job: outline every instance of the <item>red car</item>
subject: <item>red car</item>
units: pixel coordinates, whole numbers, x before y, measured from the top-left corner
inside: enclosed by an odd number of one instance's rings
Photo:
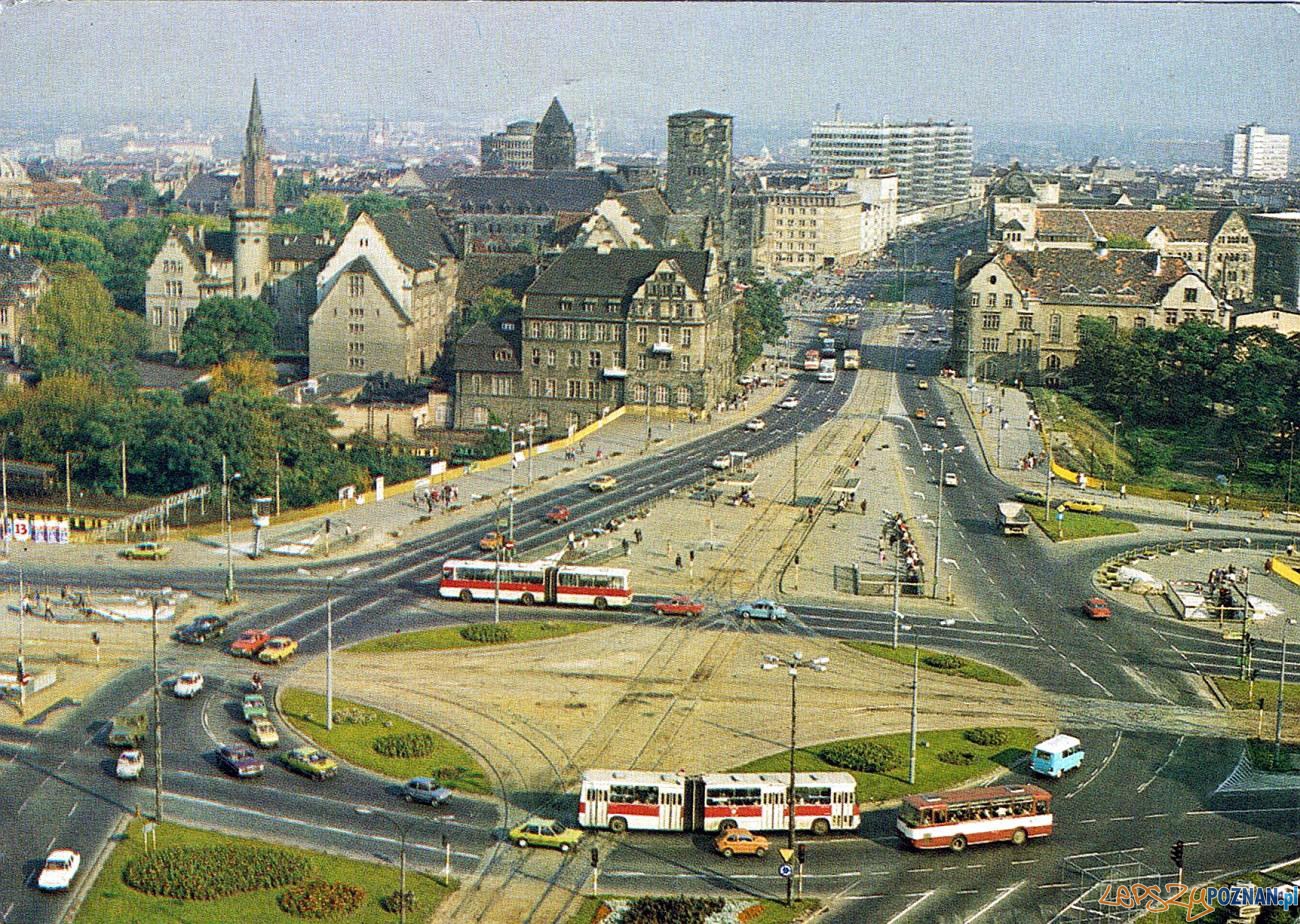
[[[256,629],[248,629],[242,631],[239,636],[230,646],[230,653],[236,656],[252,658],[262,649],[270,638],[270,634],[266,630]]]
[[[545,515],[544,519],[553,524],[559,524],[569,521],[571,513],[568,507],[563,505],[558,505],[550,509]]]
[[[1083,605],[1082,610],[1084,616],[1096,620],[1109,619],[1113,614],[1107,601],[1099,597],[1089,598]]]
[[[659,615],[701,615],[704,610],[704,604],[687,595],[676,595],[666,600],[657,601],[653,606],[653,611]]]

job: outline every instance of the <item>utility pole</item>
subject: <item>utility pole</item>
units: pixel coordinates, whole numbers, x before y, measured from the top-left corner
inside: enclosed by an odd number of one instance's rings
[[[937,451],[940,459],[939,471],[938,508],[936,514],[936,524],[935,547],[933,574],[933,589],[932,598],[937,599],[941,564],[941,538],[943,507],[943,495],[945,471],[945,458],[948,447],[946,443],[942,443]]]
[[[70,461],[71,452],[66,450],[65,451],[65,511],[71,513],[72,508],[71,501]]]
[[[20,715],[25,714],[25,692],[26,688],[25,677],[25,616],[27,605],[22,566],[19,565],[19,617],[18,640],[17,677],[19,692],[19,709]]]
[[[1276,704],[1275,745],[1274,750],[1274,770],[1279,766],[1282,732],[1282,725],[1286,671],[1287,641],[1287,627],[1296,624],[1296,619],[1288,619],[1283,623],[1281,658]]]
[[[900,609],[900,563],[899,548],[902,541],[895,541],[894,546],[893,615],[893,628],[892,649],[896,650],[898,646],[899,623],[901,618]]]
[[[0,458],[0,483],[3,493],[3,536],[4,556],[7,561],[9,556],[10,536],[11,531],[9,514],[7,488],[7,446],[9,433],[5,433],[3,454]]]
[[[333,594],[332,587],[334,579],[332,575],[327,578],[327,641],[326,664],[326,730],[333,730],[333,656],[332,600]]]
[[[909,774],[908,779],[909,785],[915,784],[916,774],[917,729],[918,721],[919,691],[919,638],[915,625],[912,629],[914,644],[914,666],[912,684],[912,698],[910,732],[909,767]]]
[[[514,437],[514,429],[510,430],[510,476],[508,518],[508,534],[510,542],[514,543],[514,514],[516,483],[517,457],[516,452],[516,443]]]
[[[238,598],[234,580],[233,557],[233,542],[231,516],[231,481],[240,477],[238,473],[231,477],[229,473],[227,456],[223,453],[222,460],[223,499],[225,511],[226,539],[227,547],[226,551],[227,569],[224,596],[224,603],[231,604],[237,602]]]
[[[121,498],[127,498],[127,461],[125,440],[120,441],[120,461],[121,483]]]
[[[281,456],[278,449],[275,454],[275,474],[274,489],[275,511],[276,516],[279,517],[281,513]]]
[[[798,478],[799,474],[798,470],[799,454],[799,435],[796,431],[794,438],[793,447],[794,452],[793,461],[793,477],[792,500],[792,506],[797,506],[799,497]]]
[[[157,622],[158,596],[151,596],[151,618],[154,724],[155,805],[154,820],[159,823],[163,820],[162,805],[162,788],[163,766],[161,700],[161,686],[158,661],[158,626]]]

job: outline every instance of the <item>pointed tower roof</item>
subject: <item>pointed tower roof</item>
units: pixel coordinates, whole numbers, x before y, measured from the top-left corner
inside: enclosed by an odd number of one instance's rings
[[[572,124],[568,119],[557,97],[553,97],[553,99],[540,123],[540,130],[554,132],[564,132],[572,130]]]
[[[257,78],[255,77],[253,85],[249,116],[246,131],[246,138],[245,155],[253,158],[264,156],[266,150],[264,125],[260,103]]]

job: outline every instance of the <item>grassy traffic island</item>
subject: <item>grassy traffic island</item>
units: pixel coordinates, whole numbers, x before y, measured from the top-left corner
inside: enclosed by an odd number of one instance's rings
[[[348,647],[346,651],[358,653],[390,653],[458,649],[553,639],[605,627],[599,623],[575,621],[529,620],[498,623],[477,623],[464,626],[450,626],[401,633],[365,641]]]
[[[231,924],[276,924],[325,919],[356,924],[387,924],[397,919],[399,894],[396,859],[389,865],[361,861],[165,823],[156,828],[156,848],[146,851],[141,830],[146,820],[136,818],[111,853],[77,915],[78,924]],[[455,887],[407,866],[408,911],[412,919],[425,920]]]
[[[1117,519],[1100,514],[1083,513],[1074,511],[1065,511],[1063,520],[1057,521],[1058,512],[1036,505],[1026,505],[1025,509],[1035,522],[1052,541],[1066,541],[1114,535],[1137,533],[1139,528],[1132,522]]]
[[[716,914],[731,914],[735,920],[751,924],[793,924],[807,919],[821,907],[821,902],[814,899],[797,900],[793,907],[787,907],[781,901],[679,896],[648,896],[636,898],[610,896],[584,897],[577,912],[568,918],[566,924],[598,924],[603,921],[616,921],[620,924],[663,924],[667,922],[701,922]]]
[[[923,671],[961,677],[1003,686],[1020,686],[1024,683],[1016,676],[990,665],[959,656],[924,648],[919,648],[919,668]],[[844,645],[855,650],[910,667],[917,654],[912,645],[902,645],[896,648],[881,643],[858,641],[844,641]]]
[[[864,803],[878,803],[898,798],[908,793],[933,791],[954,787],[966,781],[995,775],[1010,769],[1027,758],[1033,746],[1041,737],[1035,729],[1027,727],[995,727],[931,731],[918,734],[915,785],[907,783],[908,769],[909,733],[900,733],[834,741],[795,750],[795,765],[798,772],[850,771],[857,781],[857,800]],[[788,751],[782,751],[750,762],[727,772],[788,773]]]

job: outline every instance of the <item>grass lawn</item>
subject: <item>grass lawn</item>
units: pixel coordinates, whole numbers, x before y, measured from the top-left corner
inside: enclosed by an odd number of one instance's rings
[[[124,839],[114,847],[77,916],[78,924],[276,924],[297,924],[305,919],[283,912],[276,901],[282,889],[272,888],[206,901],[189,901],[148,895],[126,886],[121,875],[128,862],[144,852],[140,829],[145,819],[131,821]],[[365,889],[365,899],[360,909],[344,919],[350,924],[390,924],[398,918],[382,909],[379,899],[398,890],[397,856],[391,865],[365,862],[293,848],[164,823],[157,828],[157,844],[160,849],[183,846],[204,847],[229,846],[276,847],[310,859],[314,871],[307,877],[343,882]],[[457,887],[445,888],[439,880],[408,867],[406,888],[415,894],[416,910],[412,920],[426,920],[434,908]]]
[[[1267,888],[1281,887],[1294,881],[1300,871],[1300,862],[1279,868],[1268,874],[1258,872],[1243,876],[1211,882],[1213,886],[1230,886],[1243,881]],[[1189,910],[1181,908],[1168,908],[1163,911],[1152,913],[1141,918],[1144,924],[1186,924]],[[1229,913],[1223,910],[1219,910],[1212,914],[1199,919],[1207,924],[1219,924],[1229,919]],[[1202,911],[1205,905],[1198,903],[1192,908],[1193,914]],[[1269,920],[1262,916],[1258,920],[1263,921]],[[1293,920],[1288,916],[1283,919],[1287,921]]]
[[[763,901],[762,911],[755,917],[749,919],[748,924],[789,924],[820,908],[822,903],[815,899],[796,900],[794,908],[788,908],[780,901]],[[578,910],[567,920],[566,924],[592,924],[602,903],[606,898],[617,899],[626,899],[634,896],[622,896],[609,895],[598,897],[584,897]]]
[[[490,792],[488,781],[474,757],[459,745],[416,723],[386,711],[358,704],[337,696],[334,700],[336,719],[332,732],[324,727],[325,708],[323,695],[296,688],[287,688],[280,693],[280,712],[296,730],[325,750],[353,764],[401,781],[420,776],[434,777],[450,788],[463,792],[485,794]],[[425,757],[413,758],[387,757],[373,748],[374,740],[382,736],[408,733],[432,734],[435,742],[433,753]]]
[[[907,783],[909,734],[901,733],[856,739],[850,742],[869,742],[890,746],[902,756],[902,761],[895,769],[882,773],[852,772],[858,783],[857,794],[859,802],[880,802],[898,798],[907,793],[939,790],[953,787],[966,780],[987,776],[1011,766],[1026,757],[1041,737],[1034,729],[1025,727],[1002,727],[1009,735],[1008,743],[1000,746],[979,746],[963,736],[965,729],[918,732],[917,767],[917,783],[911,786]],[[796,770],[800,772],[838,772],[843,770],[820,757],[824,744],[796,750]],[[788,751],[781,751],[734,768],[728,772],[788,772]],[[939,761],[938,755],[949,750],[973,754],[974,762],[963,765],[955,765]]]
[[[1098,514],[1088,514],[1065,510],[1064,520],[1058,523],[1056,510],[1048,511],[1039,505],[1026,505],[1025,510],[1053,541],[1065,541],[1103,536],[1136,533],[1139,529],[1133,523]]]
[[[363,642],[347,648],[349,652],[370,653],[403,652],[483,647],[486,643],[466,639],[460,633],[462,626],[449,626],[392,635]],[[598,623],[575,621],[512,621],[500,623],[512,631],[511,643],[556,638],[603,627]]]
[[[1227,677],[1212,677],[1213,682],[1233,709],[1258,709],[1259,699],[1263,697],[1265,710],[1271,714],[1275,708],[1278,686],[1277,680],[1256,680],[1253,685],[1249,682]],[[1284,695],[1284,704],[1289,707],[1300,707],[1300,683],[1287,683]]]
[[[977,661],[925,648],[920,648],[920,670],[962,677],[1005,686],[1018,686],[1023,684],[1020,679],[1004,671]],[[845,641],[842,645],[907,666],[913,665],[914,653],[912,646],[900,644],[896,650],[885,644],[860,641]],[[938,663],[926,663],[927,657]]]

